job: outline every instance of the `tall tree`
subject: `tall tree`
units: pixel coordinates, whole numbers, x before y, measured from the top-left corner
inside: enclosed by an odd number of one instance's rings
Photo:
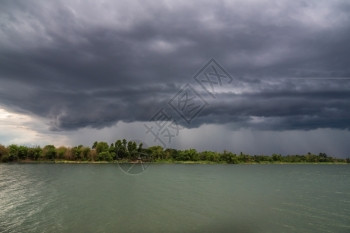
[[[98,142],[96,146],[96,151],[98,154],[102,152],[107,152],[109,149],[109,145],[105,142]]]

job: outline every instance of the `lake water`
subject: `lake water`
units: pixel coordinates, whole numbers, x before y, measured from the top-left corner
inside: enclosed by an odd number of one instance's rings
[[[0,232],[158,232],[246,232],[250,233],[273,232],[350,232],[350,166],[346,165],[200,165],[160,164],[152,165],[141,174],[132,176],[121,171],[116,164],[0,164]]]

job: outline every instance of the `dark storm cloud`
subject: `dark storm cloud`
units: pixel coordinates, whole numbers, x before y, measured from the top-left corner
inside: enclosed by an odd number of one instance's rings
[[[13,110],[27,112],[49,119],[53,130],[75,129],[89,126],[99,128],[112,125],[118,121],[146,121],[179,90],[183,84],[193,82],[193,76],[211,57],[215,57],[235,79],[231,86],[225,86],[226,90],[214,99],[208,99],[209,104],[188,127],[195,127],[204,123],[234,123],[236,127],[249,127],[274,130],[293,129],[335,128],[348,129],[350,125],[349,100],[350,80],[295,80],[290,77],[350,77],[349,59],[350,49],[350,34],[349,3],[342,1],[327,2],[323,1],[223,1],[217,3],[201,1],[185,2],[132,1],[99,3],[94,1],[81,3],[76,1],[3,1],[0,12],[0,103]]]
[[[200,120],[196,121],[199,124],[207,118],[212,119],[216,123],[233,123],[235,128],[246,127],[265,130],[274,129],[284,130],[297,129],[333,128],[348,129],[350,116],[349,105],[350,94],[349,91],[349,85],[347,89],[334,91],[314,91],[310,90],[298,91],[289,91],[289,90],[269,92],[245,94],[246,95],[225,94],[201,113]]]

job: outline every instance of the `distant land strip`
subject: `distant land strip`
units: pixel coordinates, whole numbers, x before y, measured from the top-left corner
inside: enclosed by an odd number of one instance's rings
[[[4,163],[11,162],[34,163],[112,163],[116,162],[129,163],[143,162],[160,163],[183,163],[214,164],[218,163],[225,164],[234,164],[277,163],[318,163],[329,164],[350,163],[350,158],[337,158],[324,153],[314,154],[309,152],[302,155],[284,155],[279,154],[265,155],[250,155],[242,152],[237,154],[224,150],[223,152],[205,151],[198,152],[196,149],[189,149],[181,150],[169,148],[164,148],[160,146],[152,146],[147,148],[143,148],[143,144],[133,141],[129,141],[122,139],[110,144],[106,142],[94,142],[91,148],[81,145],[73,147],[67,147],[63,146],[57,147],[53,145],[47,145],[43,147],[37,146],[28,147],[30,146],[12,144],[8,146],[0,145],[0,162]]]

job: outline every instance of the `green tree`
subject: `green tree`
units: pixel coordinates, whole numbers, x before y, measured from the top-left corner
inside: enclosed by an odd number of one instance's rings
[[[238,161],[241,162],[248,163],[246,162],[251,162],[251,160],[252,160],[250,155],[246,154],[245,154],[241,152],[239,156],[238,157]]]
[[[199,154],[199,156],[200,160],[207,161],[218,162],[220,159],[220,155],[218,153],[211,151],[204,151]]]
[[[35,146],[37,147],[29,148],[28,151],[27,155],[29,159],[34,160],[38,160],[42,155],[42,150],[40,146]]]
[[[117,158],[121,158],[121,159],[126,157],[127,155],[125,148],[123,145],[122,141],[121,140],[117,140],[115,143],[115,153]]]
[[[47,160],[52,160],[56,158],[56,153],[57,155],[56,149],[54,145],[46,145],[43,149],[43,154],[44,158],[49,159]]]
[[[105,151],[98,154],[98,159],[101,161],[112,161],[113,159],[112,155],[107,151]]]
[[[170,160],[177,160],[178,155],[178,151],[175,149],[168,148],[164,151],[165,157],[165,159]]]
[[[18,149],[19,149],[17,145],[13,144],[9,145],[7,149],[8,149],[9,152],[8,161],[14,161],[18,160]]]
[[[56,149],[57,154],[57,158],[62,159],[64,159],[64,156],[67,150],[67,148],[63,146],[60,147]]]
[[[108,152],[109,148],[109,145],[105,142],[98,142],[96,146],[96,151],[98,154],[102,152]]]
[[[282,156],[279,154],[273,154],[272,156],[272,160],[275,161],[282,161]]]
[[[88,160],[90,161],[94,161],[98,160],[98,156],[96,150],[90,150],[89,154],[88,155]]]
[[[136,159],[137,153],[138,152],[137,149],[138,151],[137,143],[133,141],[129,141],[127,145],[128,155],[128,157],[132,159]]]
[[[200,157],[199,156],[199,155],[195,149],[187,149],[189,150],[184,150],[179,152],[178,160],[185,161],[198,161]]]
[[[307,163],[308,162],[318,162],[318,156],[315,155],[309,152],[308,152],[306,156]]]
[[[224,151],[224,152],[221,156],[221,160],[226,162],[227,163],[232,164],[236,164],[238,163],[238,159],[236,155],[237,154],[235,154],[231,152]]]
[[[83,147],[81,150],[81,156],[83,160],[89,160],[89,156],[91,151],[89,147]]]
[[[73,157],[72,159],[75,160],[81,160],[82,156],[82,153],[83,147],[84,146],[80,145],[76,147],[74,147],[71,149]]]
[[[22,160],[23,160],[27,158],[28,147],[24,146],[19,146],[18,149],[18,158]]]
[[[188,149],[190,150],[186,150],[185,153],[187,153],[191,161],[198,161],[199,159],[199,155],[196,150],[197,149]]]
[[[162,147],[160,146],[151,146],[153,147],[149,147],[148,150],[147,150],[150,155],[152,159],[156,160],[160,160],[163,159],[164,155],[164,152]]]
[[[113,143],[112,142],[109,148],[109,150],[108,150],[111,155],[114,161],[115,160],[117,159],[116,149]]]

